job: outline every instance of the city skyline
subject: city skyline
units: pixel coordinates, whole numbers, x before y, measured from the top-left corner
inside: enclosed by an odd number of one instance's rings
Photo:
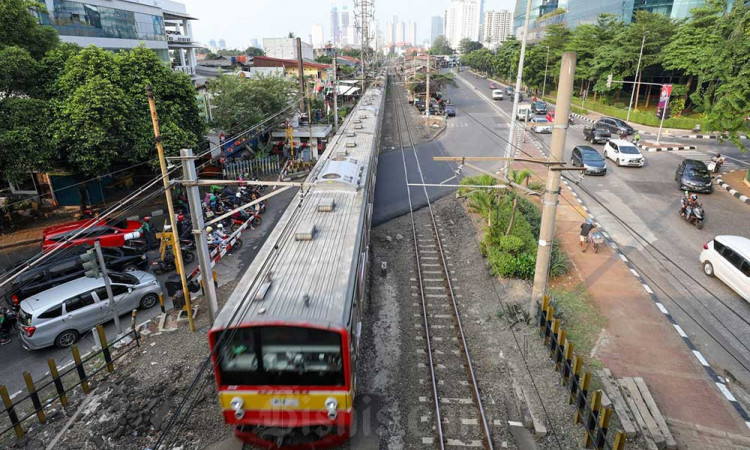
[[[313,23],[322,24],[325,42],[330,41],[331,32],[330,19],[331,7],[336,6],[340,17],[343,6],[348,6],[350,22],[354,21],[353,7],[354,3],[350,1],[320,2],[311,3],[300,0],[291,0],[282,4],[268,0],[255,0],[250,8],[247,3],[236,0],[216,0],[209,2],[194,0],[184,0],[188,12],[197,19],[193,24],[193,33],[195,40],[205,45],[209,45],[209,41],[225,39],[227,48],[243,49],[249,46],[253,39],[260,41],[265,37],[285,37],[290,31],[307,42],[311,33]],[[421,0],[406,2],[395,0],[375,0],[375,19],[380,25],[383,33],[386,22],[396,15],[405,23],[414,22],[416,26],[418,45],[431,39],[431,17],[442,16],[450,4],[450,0],[431,1]],[[484,10],[514,9],[516,0],[485,0]],[[286,14],[283,20],[287,27],[281,28],[278,24],[281,20],[267,20],[275,14]],[[227,15],[225,11],[234,11]],[[287,17],[291,11],[293,17]]]

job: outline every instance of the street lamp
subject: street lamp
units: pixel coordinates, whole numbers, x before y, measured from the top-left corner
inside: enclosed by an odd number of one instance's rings
[[[543,85],[542,98],[543,98],[545,94],[546,84],[547,73],[549,56],[550,48],[550,46],[542,46],[547,48],[547,53],[545,65],[545,69]]]
[[[639,58],[635,75],[635,80],[638,81],[638,74],[640,70],[641,61],[645,44],[645,38],[649,31],[645,31],[643,36],[641,49],[640,50]],[[630,116],[633,102],[634,96],[636,89],[635,85],[634,85],[631,92],[631,96],[628,111],[626,118],[626,121],[629,121]]]

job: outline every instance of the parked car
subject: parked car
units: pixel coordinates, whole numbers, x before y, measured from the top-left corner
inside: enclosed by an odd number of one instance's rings
[[[645,160],[642,154],[635,145],[628,141],[618,139],[614,139],[607,142],[604,147],[604,157],[616,162],[618,166],[626,166],[643,167]]]
[[[546,115],[547,113],[547,106],[545,102],[541,101],[536,101],[531,103],[531,112],[534,114],[542,115]]]
[[[107,322],[112,319],[112,313],[108,303],[108,298],[103,277],[93,278],[83,277],[60,285],[37,294],[22,301],[19,313],[20,335],[23,347],[30,351],[55,345],[60,348],[71,347],[79,337],[96,325]],[[116,313],[122,315],[137,308],[148,309],[158,304],[162,290],[156,277],[148,272],[136,271],[128,273],[111,272],[109,275],[114,298]]]
[[[128,234],[135,232],[141,227],[141,222],[132,220],[86,219],[46,228],[43,232],[42,250],[46,252],[54,248],[64,248],[86,244],[92,244],[99,239],[101,247],[120,247],[124,245]],[[80,232],[85,227],[94,224],[77,237],[68,242],[64,241]]]
[[[699,258],[705,274],[712,277],[717,277],[743,298],[750,303],[750,239],[739,236],[724,235],[716,237],[704,245]]]
[[[627,135],[631,135],[634,133],[634,129],[624,121],[620,119],[611,117],[606,117],[599,119],[596,123],[596,125],[600,125],[609,129],[609,131],[619,137],[623,132]]]
[[[415,99],[414,101],[414,105],[420,112],[424,112],[425,110],[425,101],[420,99]]]
[[[495,100],[503,100],[504,98],[504,94],[502,90],[500,89],[496,89],[492,91],[492,99]]]
[[[589,146],[583,145],[574,147],[571,156],[571,165],[575,167],[583,167],[586,169],[584,173],[587,175],[605,175],[607,171],[606,162],[596,150]]]
[[[446,115],[450,117],[454,117],[456,114],[456,106],[451,104],[447,104],[446,106],[445,104],[445,111]]]
[[[600,143],[605,143],[611,138],[611,134],[610,129],[600,124],[597,123],[592,126],[584,126],[583,130],[583,134],[585,139],[593,144]]]
[[[707,167],[702,161],[690,159],[685,159],[677,167],[675,175],[675,179],[678,183],[679,190],[685,190],[705,193],[709,193],[713,192],[712,179]]]
[[[536,133],[540,133],[547,134],[552,133],[552,128],[550,124],[545,117],[532,117],[529,121],[531,129]]]

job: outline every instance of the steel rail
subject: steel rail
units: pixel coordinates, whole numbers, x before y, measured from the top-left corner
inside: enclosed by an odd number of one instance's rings
[[[493,450],[491,435],[480,395],[473,365],[457,305],[453,286],[448,269],[442,242],[439,234],[435,216],[426,186],[424,177],[418,157],[418,154],[408,122],[407,114],[403,102],[396,101],[400,105],[410,146],[412,150],[426,200],[431,222],[441,261],[443,270],[447,284],[455,319],[458,326],[464,356],[466,360],[471,381],[473,394],[482,424],[482,431],[485,442],[485,448]],[[409,192],[410,212],[415,243],[415,251],[417,255],[417,264],[424,318],[426,338],[433,386],[433,391],[435,396],[437,427],[440,439],[440,447],[444,448],[444,439],[440,417],[437,389],[433,364],[433,356],[430,350],[426,304],[422,283],[417,236],[411,197]],[[403,141],[401,137],[400,126],[398,126],[400,143],[402,148],[402,156],[404,163],[405,177],[407,170]],[[407,191],[410,191],[408,184],[408,176],[406,177]]]

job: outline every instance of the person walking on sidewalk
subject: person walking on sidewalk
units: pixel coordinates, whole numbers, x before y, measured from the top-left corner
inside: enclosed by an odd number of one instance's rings
[[[589,242],[589,235],[592,230],[596,227],[589,218],[583,223],[581,224],[580,229],[581,227],[580,236],[580,245],[582,248],[583,253],[587,250]]]
[[[152,250],[152,233],[150,221],[151,217],[147,216],[143,220],[142,225],[138,230],[143,236],[146,240],[147,246],[147,251]]]

